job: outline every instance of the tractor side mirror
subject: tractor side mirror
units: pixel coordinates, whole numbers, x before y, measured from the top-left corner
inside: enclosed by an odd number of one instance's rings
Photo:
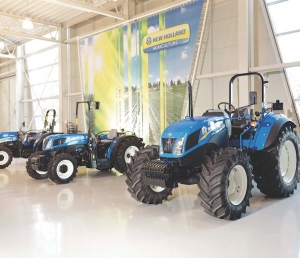
[[[252,105],[257,104],[257,92],[253,91],[254,92],[249,92],[249,104]]]
[[[95,104],[95,108],[97,111],[100,107],[100,102],[96,101]]]

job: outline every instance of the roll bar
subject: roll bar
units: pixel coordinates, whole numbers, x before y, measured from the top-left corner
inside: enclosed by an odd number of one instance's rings
[[[47,111],[45,116],[44,125],[44,131],[46,131],[46,128],[48,124],[48,116],[49,112],[53,111],[51,112],[53,112],[53,116],[50,128],[50,131],[53,132],[55,124],[56,124],[55,118],[56,116],[56,110],[54,109],[50,109],[48,110]]]
[[[76,102],[76,117],[75,121],[76,131],[74,132],[78,133],[78,107],[80,103],[86,103],[88,104],[89,116],[89,123],[91,120],[91,114],[90,109],[91,105],[95,104],[95,109],[99,109],[100,103],[97,101],[83,101],[79,102]],[[90,127],[89,125],[88,132],[90,135]]]
[[[262,74],[261,74],[257,72],[251,72],[247,73],[243,73],[234,75],[230,80],[229,85],[229,104],[233,104],[231,102],[231,95],[233,83],[233,81],[237,78],[242,76],[257,75],[259,76],[261,80],[262,94],[262,116],[264,115],[265,109],[264,104],[263,106],[264,98],[264,85],[269,82],[267,81],[266,81]]]

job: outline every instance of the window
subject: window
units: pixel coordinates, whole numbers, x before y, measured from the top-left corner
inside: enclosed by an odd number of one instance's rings
[[[35,129],[42,129],[44,125],[44,117],[48,109],[56,109],[56,116],[55,120],[57,121],[55,131],[57,131],[59,127],[59,119],[58,115],[59,101],[59,80],[58,47],[56,43],[37,40],[33,40],[25,44],[25,54],[29,56],[26,58],[28,75],[30,82],[32,104],[34,115]],[[48,121],[52,122],[52,111],[49,115]]]
[[[274,0],[265,0],[267,5],[268,11],[270,15],[274,31],[277,41],[279,49],[281,56],[282,62],[295,62],[300,61],[300,17],[299,13],[300,7],[300,0],[288,0],[284,1]],[[285,69],[289,84],[299,113],[300,113],[300,66]]]

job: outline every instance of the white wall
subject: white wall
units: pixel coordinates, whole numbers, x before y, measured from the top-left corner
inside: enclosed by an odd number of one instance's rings
[[[15,131],[17,130],[16,109],[16,80],[14,74],[15,64],[10,62],[7,66],[5,63],[9,62],[9,59],[1,59],[1,63],[2,65],[0,69],[0,78],[4,78],[0,80],[0,107],[1,111],[0,116],[1,117],[0,122],[0,131],[8,131],[12,130]],[[11,71],[11,74],[7,73]]]
[[[240,70],[239,58],[238,21],[239,17],[238,8],[238,0],[213,0],[213,10],[208,45],[201,74],[220,73],[235,70]],[[272,40],[269,33],[259,0],[253,0],[253,36],[252,41],[253,47],[252,58],[249,63],[249,69],[241,72],[249,72],[251,67],[256,67],[270,65],[279,63],[277,50],[273,47]],[[231,76],[201,80],[200,86],[195,105],[195,115],[200,115],[206,110],[210,108],[217,108],[217,104],[222,101],[228,101],[229,97],[229,81]],[[284,103],[284,113],[289,116],[291,115],[291,102],[289,93],[282,72],[273,72],[269,74],[269,87],[265,91],[265,99],[267,103],[275,102],[278,99]],[[243,103],[248,100],[248,95],[243,92],[242,97],[244,100],[238,98],[239,88],[236,86],[239,79],[235,79],[233,102],[236,106],[242,106],[238,103]],[[258,92],[258,100],[261,100],[261,84],[260,79],[253,77],[255,90]],[[254,110],[260,110],[260,105],[256,105]],[[240,87],[245,87],[241,84]]]

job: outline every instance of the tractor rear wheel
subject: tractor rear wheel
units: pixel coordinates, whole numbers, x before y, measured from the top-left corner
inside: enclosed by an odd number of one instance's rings
[[[2,146],[0,146],[0,169],[6,168],[7,167],[11,164],[13,157],[13,155],[10,149],[6,147]]]
[[[294,189],[297,189],[297,182],[299,182],[299,173],[300,165],[299,152],[300,154],[299,145],[299,140],[295,132],[289,127],[284,127],[279,134],[274,145],[270,149],[262,151],[257,157],[256,164],[254,162],[254,180],[256,181],[258,189],[267,196],[274,197],[287,197],[294,193]]]
[[[136,152],[139,151],[143,144],[137,137],[127,137],[129,138],[124,138],[124,139],[119,145],[117,148],[113,164],[113,167],[121,173],[125,173],[127,169],[127,163],[131,163],[131,156],[135,155]]]
[[[77,171],[77,163],[75,158],[71,155],[66,153],[62,153],[52,159],[48,166],[48,173],[49,179],[53,182],[57,184],[64,184],[68,183],[73,180],[73,179],[76,175]]]
[[[242,214],[246,212],[246,207],[249,206],[249,199],[251,198],[252,180],[251,168],[250,166],[248,157],[242,151],[233,149],[229,149],[216,152],[212,150],[211,157],[207,157],[206,163],[202,165],[202,171],[200,174],[200,181],[198,185],[200,189],[199,195],[201,200],[201,204],[207,213],[215,217],[222,219],[235,220],[240,218]]]
[[[39,180],[43,179],[48,178],[48,174],[47,170],[45,171],[40,170],[36,170],[32,169],[32,167],[31,158],[38,155],[45,155],[45,152],[41,151],[40,151],[33,154],[29,157],[27,162],[26,163],[26,169],[29,176],[35,179]]]
[[[128,168],[126,174],[127,178],[126,183],[128,186],[128,190],[132,197],[138,201],[149,204],[160,204],[167,200],[168,196],[172,194],[172,188],[166,188],[155,186],[145,185],[143,181],[142,174],[142,168],[148,161],[158,159],[159,146],[155,145],[156,146],[148,146],[144,149],[141,150],[134,155],[131,159],[131,163],[128,164]]]

